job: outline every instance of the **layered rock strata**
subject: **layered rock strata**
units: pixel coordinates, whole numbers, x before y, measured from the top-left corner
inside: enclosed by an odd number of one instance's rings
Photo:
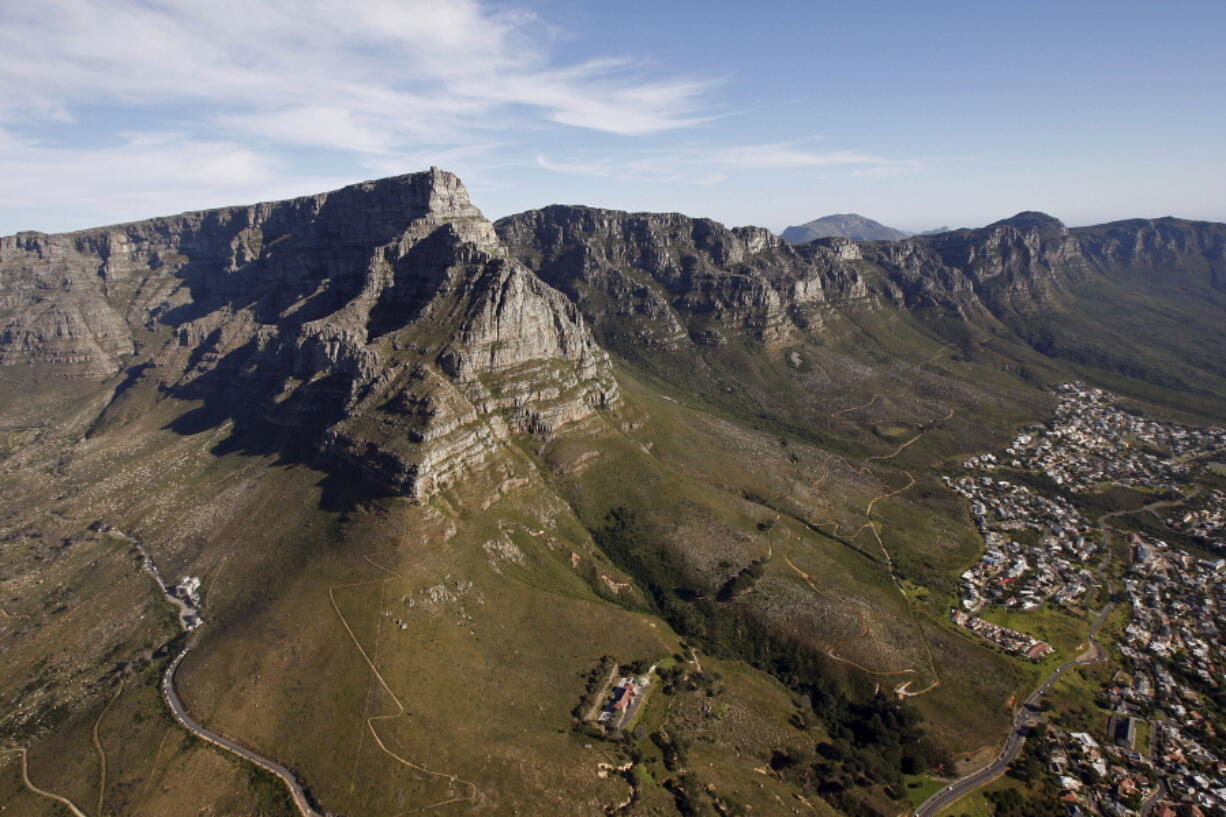
[[[1170,219],[1137,220],[1071,230],[1045,213],[1026,212],[978,229],[964,229],[889,241],[852,242],[842,238],[822,238],[803,244],[786,244],[761,228],[726,228],[712,221],[673,214],[627,213],[581,207],[552,206],[502,219],[494,226],[511,251],[547,281],[577,301],[603,340],[624,341],[616,335],[632,329],[634,342],[672,349],[689,342],[719,342],[734,331],[771,343],[787,338],[792,330],[818,327],[830,314],[852,307],[935,308],[958,319],[1017,322],[1059,304],[1063,293],[1100,277],[1110,279],[1126,275],[1150,275],[1158,285],[1177,285],[1182,274],[1222,291],[1226,265],[1226,225]]]
[[[63,235],[24,233],[0,240],[0,364],[33,366],[45,376],[104,379],[129,367],[129,377],[155,378],[173,396],[203,401],[209,415],[288,429],[337,464],[346,464],[390,491],[424,497],[468,469],[481,466],[512,433],[547,433],[615,404],[619,398],[607,356],[595,342],[575,306],[507,253],[456,177],[434,169],[293,200],[193,213]]]

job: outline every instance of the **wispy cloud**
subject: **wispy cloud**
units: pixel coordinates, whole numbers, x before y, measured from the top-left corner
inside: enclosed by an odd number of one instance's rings
[[[6,195],[31,202],[104,173],[98,168],[129,168],[111,175],[114,195],[166,199],[145,185],[168,181],[173,189],[199,191],[190,201],[208,201],[237,163],[246,162],[244,187],[261,187],[266,198],[291,171],[289,157],[302,149],[333,152],[353,164],[386,173],[417,169],[407,161],[427,157],[462,158],[471,167],[507,161],[490,150],[512,133],[555,125],[616,135],[641,136],[687,128],[712,119],[710,93],[718,79],[663,75],[649,62],[618,55],[562,63],[551,51],[562,34],[530,12],[476,0],[363,0],[359,3],[289,0],[43,0],[37,3],[0,3],[0,126],[24,140],[18,153],[4,157]],[[168,178],[160,165],[175,153],[185,160],[180,178]],[[102,110],[109,127],[85,133]],[[221,163],[219,175],[197,171]],[[56,142],[34,139],[55,132]]]
[[[346,180],[322,177],[295,178],[288,182],[278,159],[232,142],[197,140],[179,133],[129,135],[120,144],[99,148],[49,148],[0,130],[0,212],[18,228],[61,229],[146,217],[185,209],[185,200],[195,209],[311,193],[338,187]],[[72,202],[73,213],[65,213],[65,202]],[[82,216],[91,220],[84,223],[73,223]]]
[[[789,169],[846,165],[878,165],[888,161],[879,157],[851,150],[843,150],[828,152],[817,152],[801,149],[796,143],[781,142],[724,148],[713,152],[712,160],[721,166],[739,169]]]
[[[903,175],[921,170],[923,164],[918,160],[897,160],[853,150],[821,151],[807,150],[798,142],[771,143],[715,147],[704,147],[630,154],[618,157],[559,159],[538,155],[537,162],[540,167],[554,172],[616,178],[635,181],[653,181],[707,184],[723,181],[730,172],[835,167],[847,167],[853,176],[879,178]]]
[[[494,11],[473,0],[365,0],[358,4],[267,0],[48,0],[35,4],[5,4],[0,23],[0,116],[69,115],[76,104],[110,102],[141,105],[189,101],[214,107],[219,124],[278,140],[378,151],[391,142],[482,126],[481,117],[510,106],[525,106],[549,121],[619,134],[645,134],[690,126],[710,117],[700,113],[713,80],[651,77],[643,64],[616,57],[562,66],[550,64],[548,28],[529,13]]]

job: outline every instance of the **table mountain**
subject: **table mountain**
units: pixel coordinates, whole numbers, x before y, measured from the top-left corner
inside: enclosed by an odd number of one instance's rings
[[[596,345],[575,306],[508,255],[455,176],[435,169],[286,201],[200,212],[61,235],[23,233],[0,240],[1,362],[30,368],[38,379],[100,380],[126,368],[132,378],[153,378],[172,396],[202,400],[209,419],[230,418],[241,428],[272,425],[311,437],[319,451],[393,491],[419,495],[485,461],[493,446],[513,433],[552,430],[616,403],[617,391],[605,353]]]
[[[855,241],[837,235],[794,245],[764,230],[675,215],[555,205],[487,222],[454,176],[434,169],[281,202],[198,212],[60,235],[25,233],[0,240],[0,745],[25,749],[30,781],[90,812],[157,816],[277,812],[283,783],[168,720],[162,686],[168,670],[193,720],[292,773],[322,814],[391,815],[415,811],[543,815],[776,813],[784,802],[831,814],[897,813],[905,808],[904,768],[943,768],[999,743],[1034,679],[1009,656],[946,624],[962,573],[983,556],[984,540],[945,477],[971,454],[1003,449],[1022,427],[1051,418],[1054,384],[1076,379],[1107,386],[1132,406],[1211,423],[1226,420],[1226,225],[1166,218],[1071,229],[1043,213],[1024,213],[981,227],[895,240]],[[648,738],[632,742],[595,719],[618,678],[655,666],[638,715]],[[14,813],[48,816],[62,805],[31,790],[12,752],[0,756],[0,800]],[[187,575],[204,623],[186,636],[166,602],[164,583]]]

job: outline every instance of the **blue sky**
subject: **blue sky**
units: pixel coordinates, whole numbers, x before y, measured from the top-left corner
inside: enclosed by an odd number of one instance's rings
[[[353,4],[304,0],[43,0],[0,4],[0,235],[23,229],[66,230],[182,211],[313,193],[364,179],[440,166],[461,174],[476,204],[492,217],[560,201],[634,210],[670,210],[777,229],[833,212],[857,212],[904,229],[980,225],[1025,209],[1042,209],[1072,224],[1168,215],[1226,221],[1226,2],[938,2],[619,2],[370,0]]]

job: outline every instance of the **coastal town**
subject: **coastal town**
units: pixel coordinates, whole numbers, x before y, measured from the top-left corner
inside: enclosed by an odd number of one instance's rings
[[[975,614],[992,605],[1027,612],[1050,602],[1078,614],[1086,611],[1091,587],[1107,585],[1123,614],[1107,654],[1114,671],[1095,697],[1102,722],[1093,728],[1073,728],[1056,717],[1039,729],[1035,750],[1069,817],[1196,817],[1226,814],[1226,581],[1226,493],[1192,484],[1195,473],[1220,474],[1226,454],[1226,429],[1193,427],[1152,420],[1120,407],[1112,394],[1073,383],[1058,387],[1059,403],[1050,423],[1023,429],[1003,452],[980,454],[962,462],[971,475],[945,477],[946,484],[968,501],[969,511],[986,544],[983,558],[962,574],[960,605],[949,614],[953,622],[1021,657],[1035,659],[1047,654],[1033,636],[988,622]],[[1190,539],[1196,552],[1139,531],[1110,534],[1105,517],[1089,520],[1069,499],[1117,485],[1154,496],[1156,504],[1171,506],[1158,518],[1170,532]]]

